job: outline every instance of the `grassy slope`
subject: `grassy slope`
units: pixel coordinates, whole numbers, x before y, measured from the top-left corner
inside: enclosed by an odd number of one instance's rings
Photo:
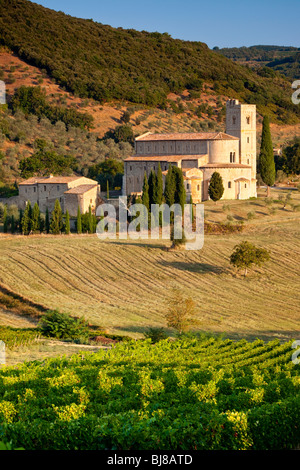
[[[164,325],[164,315],[167,300],[173,287],[179,287],[196,301],[203,330],[226,333],[233,336],[294,338],[299,336],[299,306],[300,302],[299,283],[300,276],[299,221],[299,212],[278,210],[276,215],[270,216],[264,204],[258,200],[246,202],[236,201],[231,211],[239,217],[252,209],[256,211],[257,219],[241,234],[220,236],[206,235],[204,247],[201,251],[167,252],[162,247],[168,242],[146,241],[113,241],[101,242],[95,237],[15,237],[2,240],[0,250],[0,280],[12,289],[36,302],[77,315],[83,315],[94,323],[116,332],[139,336],[147,327]],[[245,239],[270,250],[272,259],[265,267],[256,270],[246,279],[234,273],[228,260],[235,244]],[[221,217],[222,208],[208,203],[207,210],[210,219],[214,216]]]

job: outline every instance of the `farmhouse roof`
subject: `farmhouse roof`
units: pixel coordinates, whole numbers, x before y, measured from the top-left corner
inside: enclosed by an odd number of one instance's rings
[[[97,183],[95,184],[88,184],[80,185],[76,187],[70,189],[64,192],[66,193],[63,194],[83,194],[94,188],[99,184]]]
[[[75,181],[84,177],[80,176],[69,176],[65,177],[59,176],[51,176],[47,177],[32,177],[18,184],[21,185],[31,185],[39,183],[50,184],[67,184],[67,183]]]

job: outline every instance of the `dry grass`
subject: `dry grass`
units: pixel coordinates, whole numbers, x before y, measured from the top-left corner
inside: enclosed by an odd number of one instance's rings
[[[163,248],[171,242],[153,241],[99,241],[97,237],[14,237],[2,239],[0,249],[0,281],[14,291],[33,301],[53,309],[79,316],[83,315],[93,323],[106,328],[112,333],[127,334],[138,337],[150,326],[165,326],[164,314],[167,302],[173,287],[179,287],[196,302],[201,329],[218,333],[224,332],[228,336],[254,338],[299,338],[300,302],[299,280],[300,276],[299,213],[289,210],[279,211],[276,215],[263,215],[246,227],[244,232],[220,236],[207,234],[203,249],[199,251],[167,251]],[[229,257],[235,245],[245,239],[270,250],[272,260],[263,267],[252,271],[247,279],[235,273],[229,263]],[[248,210],[247,205],[252,201],[232,201],[232,209],[240,213]],[[206,208],[210,218],[215,206],[209,203]]]

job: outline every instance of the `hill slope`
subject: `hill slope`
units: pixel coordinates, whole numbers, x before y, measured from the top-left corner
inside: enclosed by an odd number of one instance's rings
[[[27,62],[44,69],[64,87],[82,97],[90,97],[102,102],[111,99],[123,99],[136,103],[165,106],[168,93],[181,91],[186,89],[201,90],[203,81],[214,83],[215,89],[219,94],[224,94],[257,104],[261,113],[267,112],[277,119],[287,122],[296,122],[300,116],[299,108],[291,103],[290,83],[279,77],[264,77],[210,50],[205,43],[175,40],[166,34],[142,32],[114,28],[88,20],[78,19],[62,13],[53,11],[25,0],[1,0],[0,31],[0,42],[8,46]]]
[[[262,46],[257,46],[236,48],[214,48],[214,50],[231,59],[242,64],[247,64],[251,67],[257,68],[258,67],[267,67],[284,75],[292,81],[300,78],[300,48],[279,46]]]

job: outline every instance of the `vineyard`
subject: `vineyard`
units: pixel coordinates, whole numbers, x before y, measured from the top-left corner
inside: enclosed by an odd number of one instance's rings
[[[131,340],[118,345],[110,350],[93,353],[81,353],[72,356],[25,363],[14,367],[3,367],[0,371],[0,439],[15,447],[20,447],[30,450],[46,449],[67,450],[199,450],[290,449],[297,448],[300,442],[299,414],[300,410],[300,366],[292,362],[292,341],[281,344],[277,339],[267,343],[258,339],[252,342],[224,340],[207,336],[202,338],[186,337],[174,341],[164,340],[152,345],[150,340]]]

